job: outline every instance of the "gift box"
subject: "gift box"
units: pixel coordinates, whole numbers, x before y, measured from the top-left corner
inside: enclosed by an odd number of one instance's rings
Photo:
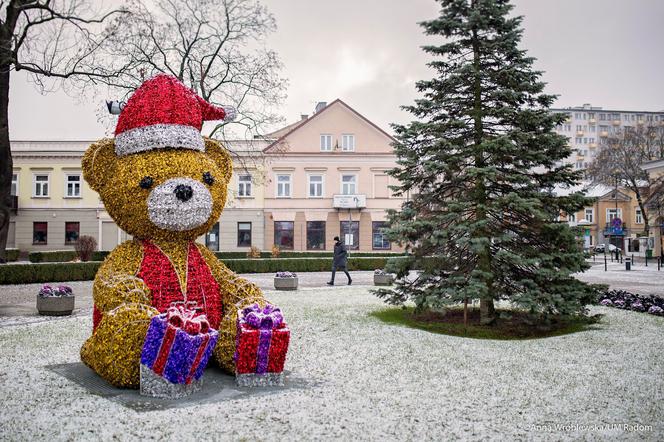
[[[141,394],[160,397],[179,397],[190,393],[195,390],[216,344],[219,333],[211,328],[205,315],[197,315],[196,310],[190,310],[182,306],[168,308],[167,312],[153,317],[147,332],[141,355]]]
[[[263,309],[257,303],[238,312],[236,343],[236,351],[234,357],[236,368],[236,381],[239,386],[283,385],[283,370],[290,337],[290,331],[285,322],[280,309],[269,304]]]

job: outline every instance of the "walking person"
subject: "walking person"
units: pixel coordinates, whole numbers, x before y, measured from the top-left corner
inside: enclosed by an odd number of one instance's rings
[[[348,285],[351,285],[352,281],[351,277],[347,270],[347,264],[348,254],[347,250],[345,246],[340,240],[338,236],[335,236],[334,239],[335,243],[334,248],[334,252],[332,270],[331,280],[326,284],[331,285],[334,285],[336,270],[343,270],[348,279]]]

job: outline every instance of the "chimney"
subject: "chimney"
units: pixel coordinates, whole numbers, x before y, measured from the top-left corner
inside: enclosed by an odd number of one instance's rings
[[[317,113],[324,109],[326,107],[327,103],[328,102],[318,102],[316,105],[315,109],[315,113]]]
[[[306,114],[302,114],[300,115],[301,119],[302,120],[306,120],[308,119],[308,115]]]

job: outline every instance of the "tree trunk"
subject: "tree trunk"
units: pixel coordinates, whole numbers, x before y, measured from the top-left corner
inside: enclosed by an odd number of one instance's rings
[[[484,136],[482,118],[482,97],[480,53],[477,31],[473,29],[473,53],[475,77],[474,92],[474,141],[476,150],[475,159],[475,166],[482,169],[485,165],[483,152],[481,146]],[[495,324],[495,310],[493,300],[492,275],[484,278],[486,292],[480,295],[480,324]],[[476,180],[474,200],[477,204],[476,221],[480,222],[488,220],[485,206],[487,201],[487,194],[484,179],[481,177]],[[491,274],[491,253],[490,244],[485,244],[478,256],[478,268],[486,274]],[[477,238],[488,238],[488,232],[486,227],[480,227],[475,234]],[[476,6],[475,0],[473,0],[472,7]]]
[[[10,217],[11,195],[11,187],[13,168],[13,164],[10,147],[8,112],[9,100],[10,70],[10,66],[0,66],[0,262],[4,262],[6,257],[6,248]]]

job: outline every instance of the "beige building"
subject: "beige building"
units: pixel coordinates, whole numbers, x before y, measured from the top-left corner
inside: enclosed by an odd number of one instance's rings
[[[664,158],[659,160],[651,161],[642,165],[642,169],[648,173],[652,181],[657,183],[653,188],[646,203],[648,212],[650,226],[654,236],[654,254],[661,257],[664,250]]]
[[[383,234],[387,209],[399,209],[404,199],[393,195],[388,186],[394,183],[386,172],[396,166],[396,159],[391,145],[395,140],[388,134],[338,98],[330,104],[318,103],[312,116],[303,116],[300,121],[272,134],[273,139],[264,150],[267,176],[264,199],[265,232],[266,246],[274,244],[285,250],[332,250],[335,236],[341,237],[351,249],[362,251],[382,251],[395,250]]]
[[[332,250],[334,236],[343,237],[351,248],[364,251],[387,251],[393,249],[382,233],[387,209],[398,209],[404,199],[393,196],[387,186],[393,183],[385,172],[395,166],[395,156],[391,147],[393,138],[340,100],[328,104],[319,103],[315,113],[262,139],[230,141],[226,144],[234,155],[234,172],[229,185],[227,204],[217,224],[199,240],[215,251],[248,251],[251,245],[269,251],[274,244],[285,250]],[[82,179],[81,158],[92,141],[27,141],[13,140],[11,144],[14,163],[12,192],[15,196],[7,247],[28,251],[72,249],[80,234],[96,237],[100,250],[111,250],[129,237],[110,218],[98,196]]]
[[[63,250],[73,249],[75,242],[80,235],[94,236],[100,250],[111,250],[130,236],[117,227],[106,211],[97,193],[92,190],[82,178],[81,159],[86,150],[93,141],[21,141],[13,140],[11,144],[13,161],[12,193],[14,197],[9,229],[7,247],[28,251]],[[245,241],[248,237],[261,248],[263,244],[263,192],[260,179],[256,178],[250,184],[242,181],[249,173],[256,177],[260,175],[262,152],[265,142],[231,141],[236,156],[234,160],[234,173],[231,179],[226,209],[210,233],[199,239],[214,250],[245,250],[238,246],[240,234]]]
[[[581,229],[585,249],[590,249],[602,244],[611,244],[620,248],[623,252],[637,256],[646,256],[646,249],[654,249],[655,241],[654,230],[650,228],[650,236],[645,236],[643,232],[645,226],[644,219],[634,193],[628,189],[622,188],[617,189],[601,185],[597,185],[587,189],[586,196],[593,199],[593,204],[584,208],[576,213],[567,216],[568,223]]]

